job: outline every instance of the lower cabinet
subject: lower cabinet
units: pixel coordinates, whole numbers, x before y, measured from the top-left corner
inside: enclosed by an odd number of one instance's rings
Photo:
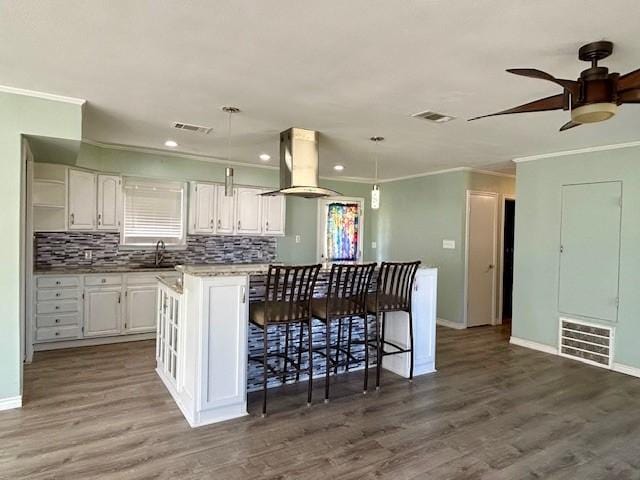
[[[142,333],[155,331],[156,327],[156,306],[157,288],[154,284],[147,286],[128,286],[126,290],[126,313],[124,327],[125,333]]]
[[[154,333],[156,329],[157,272],[133,273],[120,274],[54,275],[36,275],[35,282],[34,303],[31,327],[33,342],[39,344],[63,341]],[[165,270],[162,275],[169,275]],[[46,349],[46,345],[38,348]]]
[[[85,290],[85,306],[84,310],[85,324],[84,337],[94,336],[117,335],[121,333],[122,301],[122,289],[119,287],[87,287]]]

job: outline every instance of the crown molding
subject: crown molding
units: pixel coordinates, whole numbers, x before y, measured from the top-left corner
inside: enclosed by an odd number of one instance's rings
[[[273,170],[277,170],[279,167],[271,165],[265,165],[255,164],[233,161],[228,161],[218,157],[201,154],[183,152],[158,148],[144,147],[122,144],[107,143],[84,138],[83,137],[82,142],[96,147],[116,150],[159,155],[195,160],[224,165],[229,165],[241,167]]]
[[[473,169],[470,167],[454,167],[456,168],[445,169],[428,172],[421,173],[410,175],[379,180],[379,183],[387,183],[399,181],[430,176],[462,171],[470,171]]]
[[[638,147],[640,146],[640,141],[633,141],[624,143],[595,146],[578,149],[563,151],[549,153],[537,155],[521,157],[515,157],[512,161],[516,163],[520,163],[544,159],[560,157],[581,154],[605,151],[627,148]]]
[[[24,89],[13,87],[8,86],[0,85],[0,92],[33,97],[49,100],[73,104],[82,106],[86,103],[85,99],[64,96],[42,92]]]
[[[471,170],[472,172],[482,174],[495,176],[509,178],[514,178],[517,176],[514,174],[509,174],[502,172],[498,172],[479,169],[472,168]]]

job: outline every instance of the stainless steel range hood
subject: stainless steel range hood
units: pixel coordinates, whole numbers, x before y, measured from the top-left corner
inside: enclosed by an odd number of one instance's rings
[[[319,161],[318,146],[318,132],[299,128],[290,128],[280,134],[280,190],[265,193],[262,195],[284,195],[313,198],[342,195],[335,191],[318,186],[319,175],[318,166]]]

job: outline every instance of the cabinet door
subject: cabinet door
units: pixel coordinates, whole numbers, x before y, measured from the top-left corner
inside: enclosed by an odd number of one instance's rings
[[[92,173],[77,170],[69,169],[68,201],[69,203],[69,230],[94,230],[96,221],[96,175]]]
[[[223,185],[218,185],[216,188],[216,221],[215,230],[217,234],[233,234],[235,230],[235,207],[237,192],[237,190],[232,197],[225,196],[225,190]]]
[[[156,330],[156,307],[157,287],[153,285],[143,286],[128,287],[126,291],[126,315],[124,325],[125,333],[139,333],[152,332]]]
[[[84,313],[85,321],[85,329],[84,336],[98,336],[117,335],[121,333],[121,317],[122,309],[121,300],[122,296],[120,287],[94,287],[85,289],[85,309]]]
[[[97,180],[98,185],[97,190],[98,195],[97,200],[97,230],[119,230],[121,221],[120,216],[122,201],[121,178],[117,176],[105,175],[98,175]]]
[[[276,196],[270,196],[262,197],[263,219],[263,233],[266,235],[285,235],[286,197],[282,195],[278,195]]]
[[[189,201],[189,215],[190,219],[189,226],[189,233],[198,234],[209,234],[214,233],[215,209],[215,185],[199,183],[192,183]]]
[[[236,216],[236,233],[251,235],[256,235],[262,233],[262,216],[261,212],[262,200],[261,194],[262,190],[254,188],[241,187],[237,189]]]

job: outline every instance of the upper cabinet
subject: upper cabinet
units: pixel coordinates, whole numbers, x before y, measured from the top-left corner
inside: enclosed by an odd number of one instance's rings
[[[78,170],[69,169],[68,194],[68,222],[69,230],[93,230],[96,226],[96,187],[97,175],[89,172]]]
[[[263,233],[266,235],[285,235],[286,204],[286,197],[282,195],[278,195],[276,196],[268,196],[262,197],[263,225]]]
[[[107,175],[97,175],[97,230],[119,230],[121,221],[122,199],[121,179],[119,176]]]
[[[189,207],[189,234],[247,235],[267,235],[271,236],[284,235],[285,231],[285,197],[281,196],[267,197],[262,197],[263,189],[252,187],[235,187],[233,196],[227,197],[225,193],[224,185],[220,185],[192,182],[190,186]]]
[[[238,187],[236,194],[237,198],[236,203],[236,233],[247,235],[258,235],[262,233],[262,204],[261,189],[245,187]]]
[[[215,193],[216,189],[216,185],[201,183],[191,183],[190,190],[190,198],[189,219],[188,232],[191,234],[213,234],[215,231],[215,211],[216,197]]]
[[[216,233],[221,234],[233,234],[235,231],[235,200],[237,196],[237,188],[234,192],[234,195],[230,197],[226,197],[224,185],[216,185]]]

